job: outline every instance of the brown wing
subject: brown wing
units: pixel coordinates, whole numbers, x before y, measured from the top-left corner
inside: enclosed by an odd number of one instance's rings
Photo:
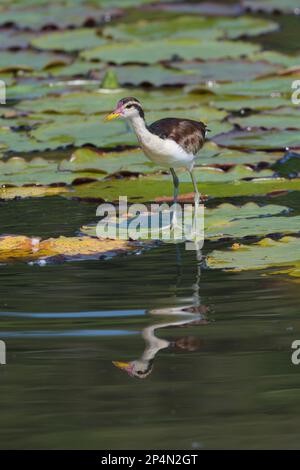
[[[202,147],[204,143],[207,130],[207,127],[204,123],[192,120],[176,118],[166,118],[154,122],[148,127],[149,131],[157,135],[163,139],[172,139],[184,149],[188,153],[196,154]]]

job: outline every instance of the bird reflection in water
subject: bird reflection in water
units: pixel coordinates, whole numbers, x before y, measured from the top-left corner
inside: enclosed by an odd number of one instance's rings
[[[145,342],[145,348],[140,358],[129,362],[113,361],[113,364],[118,368],[128,373],[130,377],[146,378],[152,373],[153,369],[154,361],[159,351],[168,349],[175,351],[181,351],[183,350],[191,352],[199,350],[202,346],[202,342],[199,338],[191,336],[185,336],[172,340],[163,339],[156,336],[156,331],[166,328],[173,327],[181,327],[204,324],[207,324],[206,314],[208,311],[208,307],[201,305],[199,292],[200,272],[200,265],[198,262],[197,271],[197,276],[195,284],[192,287],[194,291],[191,304],[184,306],[150,310],[146,312],[154,316],[159,315],[177,317],[161,323],[156,323],[147,327],[142,330],[142,336]],[[199,259],[199,252],[196,257]]]

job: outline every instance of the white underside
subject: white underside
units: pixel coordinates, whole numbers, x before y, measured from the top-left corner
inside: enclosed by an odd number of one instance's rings
[[[196,157],[194,154],[188,153],[172,139],[163,139],[156,135],[148,131],[143,120],[139,118],[137,118],[131,121],[141,147],[146,156],[152,161],[158,165],[169,167],[184,167],[190,170],[192,169]]]
[[[170,139],[162,139],[157,136],[153,136],[153,139],[149,139],[149,140],[146,144],[141,142],[141,147],[145,154],[150,160],[159,165],[170,167],[185,167],[191,169],[193,165],[195,159],[195,155],[189,154],[182,149],[176,142]]]

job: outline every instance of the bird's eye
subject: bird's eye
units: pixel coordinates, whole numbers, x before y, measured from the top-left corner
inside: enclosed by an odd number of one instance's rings
[[[132,108],[133,106],[134,105],[130,104],[126,106],[126,109]]]

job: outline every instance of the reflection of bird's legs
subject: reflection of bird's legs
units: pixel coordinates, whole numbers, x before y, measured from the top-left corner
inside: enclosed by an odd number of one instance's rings
[[[170,170],[173,180],[174,191],[173,204],[174,209],[172,213],[171,225],[173,229],[176,223],[176,210],[177,202],[179,191],[179,180],[173,168],[170,168]]]
[[[149,326],[143,329],[142,333],[142,337],[144,338],[146,346],[144,351],[141,357],[141,360],[146,361],[150,361],[154,359],[156,355],[160,350],[168,348],[170,346],[170,342],[166,340],[159,338],[155,336],[155,330],[169,327],[173,327],[185,325],[192,322],[197,318],[202,318],[201,315],[197,315],[189,313],[186,313],[190,318],[179,321],[168,322]],[[183,312],[180,312],[181,317],[182,316]]]

